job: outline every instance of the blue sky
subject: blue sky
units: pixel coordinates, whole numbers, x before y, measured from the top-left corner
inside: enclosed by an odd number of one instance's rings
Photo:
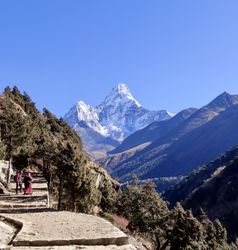
[[[90,104],[95,105],[102,101],[107,93],[119,82],[127,83],[131,89],[136,99],[145,107],[151,109],[165,109],[176,112],[191,106],[200,107],[225,90],[238,95],[238,0],[232,0],[94,0],[1,0],[0,8],[0,91],[7,85],[16,86],[30,94],[39,108],[46,107],[59,116],[64,115],[76,100],[83,100]]]

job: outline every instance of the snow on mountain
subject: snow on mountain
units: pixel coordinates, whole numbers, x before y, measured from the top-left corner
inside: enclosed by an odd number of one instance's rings
[[[126,84],[121,84],[123,83],[119,84],[114,88],[112,90],[100,106],[106,106],[110,105],[117,106],[122,104],[126,104],[130,105],[130,104],[134,105],[138,107],[141,107],[137,100],[134,99],[129,88]]]
[[[111,139],[118,142],[122,142],[125,138],[134,132],[145,127],[146,126],[155,121],[165,120],[170,118],[174,115],[166,110],[154,111],[150,111],[142,107],[139,103],[133,96],[130,90],[126,84],[118,84],[109,94],[100,105],[93,107],[86,104],[82,101],[77,102],[64,117],[64,119],[71,127],[76,128],[85,145],[92,136],[91,134],[85,137],[85,130],[81,134],[82,129],[78,128],[87,128],[87,131],[94,131],[103,137]]]

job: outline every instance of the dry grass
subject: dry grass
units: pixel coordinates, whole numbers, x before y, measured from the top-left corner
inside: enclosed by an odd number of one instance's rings
[[[111,217],[113,221],[113,224],[122,230],[125,231],[127,230],[127,228],[129,221],[125,218],[121,216],[119,216],[115,214],[114,213]]]

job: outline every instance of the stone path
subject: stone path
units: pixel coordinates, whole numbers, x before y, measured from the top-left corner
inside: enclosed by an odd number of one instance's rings
[[[1,220],[1,217],[0,220],[0,238],[2,242],[0,243],[4,244],[10,242],[13,234],[14,234],[15,230],[14,227],[13,227],[9,225],[5,222]],[[1,250],[1,246],[0,248]]]
[[[25,248],[19,247],[14,247],[14,250],[135,250],[135,249],[132,245],[118,246],[114,245],[102,246],[83,246],[71,245],[69,246],[61,246],[43,247],[23,247]]]
[[[24,195],[23,192],[18,194],[15,193],[15,183],[12,178],[10,185],[11,192],[9,194],[1,195],[0,196],[0,212],[10,208],[22,208],[26,209],[31,208],[44,208],[48,207],[48,190],[46,181],[42,175],[43,174],[33,174],[34,183],[33,184],[33,195]]]
[[[137,249],[128,243],[128,238],[124,233],[107,221],[101,218],[95,216],[77,213],[62,211],[56,211],[48,208],[48,194],[46,181],[40,173],[33,175],[33,195],[31,196],[21,194],[15,195],[15,183],[11,182],[11,193],[6,195],[0,195],[0,248],[9,243],[13,245],[11,249],[18,250],[28,249],[41,250],[51,249],[54,250],[70,250],[77,249],[94,250],[99,250],[103,249],[108,250],[133,250]]]

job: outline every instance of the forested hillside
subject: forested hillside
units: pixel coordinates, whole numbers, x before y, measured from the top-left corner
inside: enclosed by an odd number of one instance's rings
[[[0,98],[0,124],[1,130],[0,157],[11,162],[16,169],[33,170],[37,169],[43,172],[48,181],[52,203],[56,204],[59,209],[92,213],[94,208],[98,206],[103,208],[104,204],[114,195],[115,191],[113,187],[116,183],[104,170],[90,160],[83,150],[81,140],[62,119],[58,119],[45,108],[42,113],[37,110],[34,103],[26,93],[21,94],[16,86],[11,90],[8,86]]]
[[[237,237],[238,233],[237,227],[238,219],[238,209],[237,205],[238,195],[238,145],[215,160],[206,166],[203,166],[194,171],[180,183],[166,192],[164,196],[169,200],[172,206],[179,201],[188,209],[192,209],[195,214],[198,214],[201,207],[205,211],[211,219],[218,218],[222,221],[228,230],[230,237]]]
[[[227,234],[226,230],[218,220],[211,221],[202,209],[195,218],[191,210],[185,210],[178,202],[172,210],[168,208],[167,204],[156,191],[153,183],[148,182],[141,185],[138,185],[137,179],[133,184],[128,186],[118,197],[117,201],[115,204],[114,212],[129,219],[129,223],[128,228],[134,233],[151,240],[156,246],[155,250],[187,250],[191,249],[202,250],[226,250],[237,249],[237,247],[234,243],[228,244],[227,239]]]

